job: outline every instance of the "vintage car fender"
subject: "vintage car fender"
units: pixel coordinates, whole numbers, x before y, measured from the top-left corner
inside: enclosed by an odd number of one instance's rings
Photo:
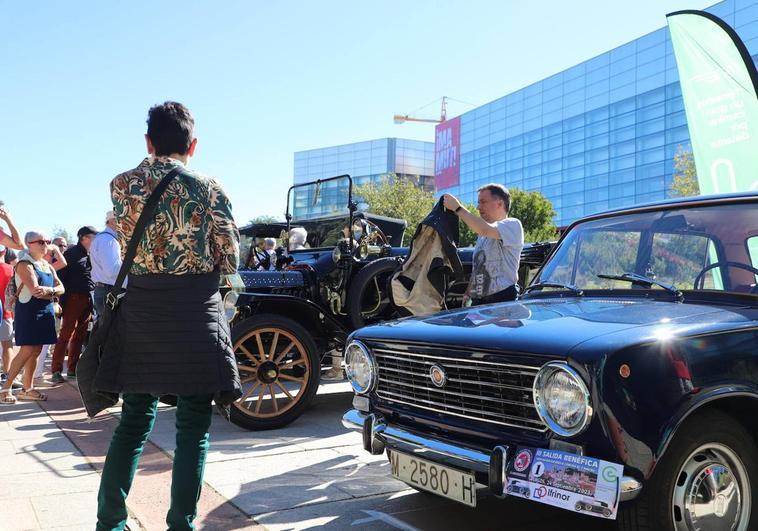
[[[345,341],[350,331],[329,313],[324,311],[315,303],[307,299],[284,294],[262,293],[241,293],[236,305],[242,318],[253,314],[272,313],[289,317],[303,325],[316,337],[327,335]]]
[[[639,471],[640,477],[649,478],[683,425],[694,415],[706,408],[715,407],[733,416],[752,432],[752,425],[758,425],[758,387],[755,383],[755,374],[758,370],[758,362],[746,354],[754,337],[752,329],[740,329],[738,325],[727,333],[711,333],[680,336],[675,339],[630,345],[606,357],[599,371],[602,383],[597,390],[595,404],[607,435],[607,439],[621,462]],[[693,316],[692,320],[718,320],[718,313],[713,313],[708,316]],[[638,327],[623,334],[645,334]],[[714,324],[701,323],[696,327],[715,328]]]
[[[661,444],[657,452],[658,458],[653,466],[652,473],[680,428],[692,415],[699,412],[708,407],[715,407],[727,413],[731,413],[741,422],[745,421],[742,415],[754,415],[758,408],[758,389],[744,385],[731,385],[729,386],[717,386],[693,396],[691,400],[684,404],[672,418],[670,423],[664,429]]]

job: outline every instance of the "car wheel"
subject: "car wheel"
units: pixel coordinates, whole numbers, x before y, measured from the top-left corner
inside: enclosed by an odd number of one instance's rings
[[[377,259],[367,264],[355,274],[350,283],[346,298],[346,311],[352,328],[357,329],[372,323],[397,317],[396,312],[389,299],[387,291],[389,278],[397,268],[398,264],[397,259],[392,257],[386,257]]]
[[[620,505],[619,526],[621,530],[693,531],[701,529],[748,531],[756,528],[758,522],[753,507],[758,501],[758,491],[750,480],[758,475],[758,458],[753,437],[731,416],[715,411],[706,411],[690,419],[677,433],[651,478],[646,482],[642,492],[635,501]]]
[[[232,327],[232,341],[239,371],[243,394],[232,406],[230,418],[234,424],[249,430],[267,430],[285,426],[301,415],[311,402],[317,391],[320,379],[320,362],[315,341],[305,328],[289,318],[271,314],[252,316]]]

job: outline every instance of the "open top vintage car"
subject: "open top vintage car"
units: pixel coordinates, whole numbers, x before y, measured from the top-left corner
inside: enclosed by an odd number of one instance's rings
[[[758,193],[752,193],[671,200],[590,216],[570,226],[530,286],[518,301],[439,313],[428,317],[408,318],[367,327],[352,334],[345,351],[346,371],[357,395],[342,423],[362,431],[365,450],[377,454],[388,451],[394,476],[412,485],[473,506],[477,503],[469,482],[485,485],[497,496],[508,495],[508,485],[532,486],[531,500],[590,515],[617,518],[621,529],[668,530],[727,529],[758,530],[758,448],[756,444],[758,396]]]
[[[232,322],[232,338],[243,384],[243,395],[232,407],[231,418],[235,424],[248,429],[266,429],[284,426],[299,416],[316,394],[322,371],[330,371],[342,377],[342,353],[348,334],[361,326],[399,317],[388,295],[388,281],[408,252],[403,241],[406,221],[358,211],[352,195],[352,179],[345,175],[329,179],[296,185],[289,190],[286,223],[248,226],[242,229],[243,262],[250,267],[239,271],[239,278],[245,289],[230,292],[225,300]],[[332,195],[331,203],[344,200],[345,212],[321,218],[295,221],[290,220],[290,197],[302,204],[313,204],[327,194]],[[447,307],[460,307],[471,266],[472,248],[457,250],[463,266],[463,277],[449,286],[446,301]],[[282,242],[273,270],[257,270],[255,264],[265,260],[255,245],[255,237],[276,237]],[[527,244],[522,255],[523,274],[525,278],[534,273],[543,262],[552,244]],[[289,244],[288,238],[294,227],[302,227],[307,232],[306,245],[298,250]]]

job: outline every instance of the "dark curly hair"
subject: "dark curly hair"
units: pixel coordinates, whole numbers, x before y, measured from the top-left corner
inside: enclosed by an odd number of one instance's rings
[[[155,155],[160,156],[175,154],[183,155],[187,153],[193,139],[194,120],[191,113],[187,107],[180,103],[171,101],[167,101],[162,104],[155,105],[148,110],[147,133],[155,149]]]

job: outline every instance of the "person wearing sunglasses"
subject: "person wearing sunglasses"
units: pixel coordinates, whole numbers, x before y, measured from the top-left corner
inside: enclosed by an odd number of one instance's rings
[[[53,299],[64,293],[64,288],[54,269],[44,258],[52,242],[40,231],[30,231],[24,237],[28,251],[20,257],[15,270],[14,280],[16,285],[18,298],[15,307],[15,342],[19,349],[9,368],[7,378],[0,391],[0,403],[11,404],[16,402],[11,389],[13,381],[27,363],[32,360],[34,365],[43,345],[54,343],[56,339]],[[18,399],[42,401],[48,398],[33,387],[34,366],[29,370],[25,370],[23,377],[23,390],[17,394]]]

